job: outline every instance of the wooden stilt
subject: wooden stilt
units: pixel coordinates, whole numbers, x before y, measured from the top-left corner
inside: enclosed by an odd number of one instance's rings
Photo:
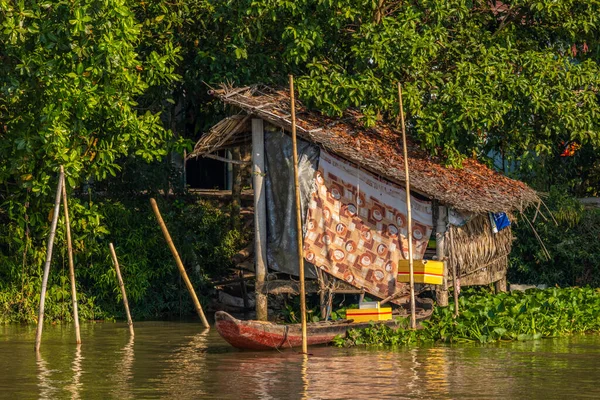
[[[458,287],[457,264],[456,254],[455,251],[456,250],[453,238],[453,232],[455,228],[451,226],[450,231],[450,237],[452,257],[451,263],[452,265],[453,292],[454,304],[454,317],[457,317],[459,315],[458,292],[459,288]]]
[[[46,293],[53,248],[58,218],[60,208],[60,204],[63,180],[64,180],[64,173],[61,167],[55,198],[55,201],[49,237],[48,236],[47,253],[43,274],[38,317],[35,344],[35,351],[39,352],[43,327],[44,313],[45,299]]]
[[[130,331],[131,337],[134,337],[134,329],[129,307],[128,301],[125,288],[120,269],[116,253],[113,244],[109,242],[109,247],[113,262],[115,268],[119,286],[122,294],[123,302],[126,313],[128,326]]]
[[[209,329],[210,326],[205,316],[200,303],[195,292],[191,282],[189,279],[178,253],[158,208],[155,199],[151,198],[150,202],[166,241],[171,251],[182,278],[184,281],[189,292],[198,315],[200,318],[205,328]]]
[[[438,206],[438,215],[436,229],[436,255],[438,260],[444,262],[443,278],[442,285],[436,285],[436,297],[438,306],[448,307],[448,275],[447,264],[445,261],[445,241],[447,226],[447,208],[444,206]]]
[[[74,267],[73,251],[71,233],[70,221],[66,188],[66,182],[63,168],[61,165],[62,181],[62,197],[65,220],[66,235],[68,255],[69,273],[71,288],[73,312],[73,316],[75,328],[76,340],[76,344],[81,344],[80,326],[79,324],[78,307],[76,285]]]
[[[301,208],[300,193],[298,173],[298,160],[297,149],[296,126],[295,103],[294,84],[293,75],[289,75],[291,105],[292,138],[293,156],[293,163],[296,211],[296,218],[297,240],[298,254],[300,293],[301,316],[302,332],[302,352],[307,354],[307,336],[306,305],[305,278],[303,248],[303,240],[301,214]]]
[[[264,321],[268,321],[268,311],[267,296],[262,289],[266,280],[267,268],[267,253],[266,249],[267,237],[266,197],[264,181],[265,165],[264,128],[262,119],[252,119],[252,150],[254,201],[254,233],[256,285],[255,291],[256,309],[256,319]]]
[[[412,240],[412,216],[410,190],[410,183],[407,146],[404,117],[401,84],[398,82],[398,90],[400,114],[403,144],[403,154],[405,170],[406,188],[407,218],[407,231],[409,266],[410,301],[411,316],[410,321],[410,325],[412,329],[416,329],[416,319],[414,279],[413,247]]]

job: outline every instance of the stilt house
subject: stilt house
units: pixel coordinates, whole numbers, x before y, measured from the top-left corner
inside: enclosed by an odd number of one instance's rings
[[[382,122],[371,128],[364,128],[358,110],[347,110],[341,118],[328,117],[297,104],[297,129],[306,276],[315,278],[323,300],[326,293],[366,292],[383,299],[402,288],[397,279],[398,261],[407,258],[406,208],[404,187],[405,179],[402,141],[397,131]],[[502,175],[473,159],[466,159],[461,168],[450,168],[410,141],[408,147],[412,202],[414,259],[436,259],[446,261],[443,284],[437,288],[439,304],[447,303],[447,288],[452,284],[447,272],[457,268],[460,286],[483,285],[496,282],[504,286],[513,235],[509,226],[497,232],[491,213],[505,213],[510,217],[539,200],[537,194],[525,184]],[[264,278],[266,269],[298,276],[291,137],[290,95],[288,91],[261,86],[239,88],[224,87],[213,94],[232,110],[232,115],[217,124],[199,140],[189,157],[209,157],[221,159],[215,152],[238,146],[247,146],[252,149],[254,200],[255,259],[257,282],[257,298],[276,289]]]

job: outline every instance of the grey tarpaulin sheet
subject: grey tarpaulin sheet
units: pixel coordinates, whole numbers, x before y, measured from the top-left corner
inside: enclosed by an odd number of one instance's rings
[[[267,247],[268,266],[273,270],[298,276],[297,238],[293,168],[292,142],[291,137],[282,132],[267,132],[265,134],[265,153],[266,157],[265,176],[267,211],[267,230],[268,234]],[[297,140],[297,146],[299,165],[299,179],[301,198],[302,221],[304,222],[306,216],[308,204],[314,185],[314,174],[318,167],[319,155],[320,151],[318,147],[302,140]],[[309,278],[315,278],[314,266],[305,261],[305,276]]]

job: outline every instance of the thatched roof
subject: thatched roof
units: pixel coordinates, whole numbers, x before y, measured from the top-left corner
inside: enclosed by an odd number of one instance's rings
[[[476,212],[521,210],[530,204],[540,202],[537,194],[524,183],[510,179],[492,170],[474,159],[466,159],[461,168],[451,168],[444,166],[442,162],[408,141],[409,169],[411,176],[411,189],[457,209]],[[362,114],[355,110],[346,111],[342,118],[327,117],[318,112],[308,110],[300,103],[296,105],[297,134],[302,138],[314,143],[362,168],[391,181],[403,185],[405,181],[403,160],[402,141],[398,133],[387,124],[379,123],[374,128],[365,128],[361,121]],[[259,86],[239,88],[223,88],[212,93],[223,102],[240,110],[240,114],[224,119],[201,138],[188,158],[208,155],[214,151],[249,142],[251,117],[260,118],[287,131],[291,131],[290,99],[288,91]]]

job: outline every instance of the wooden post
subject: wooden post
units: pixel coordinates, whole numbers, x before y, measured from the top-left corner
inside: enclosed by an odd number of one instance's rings
[[[63,168],[61,165],[62,181],[62,195],[65,223],[68,255],[69,269],[69,274],[71,286],[72,299],[73,313],[73,317],[75,326],[76,344],[81,344],[80,327],[79,322],[77,297],[75,275],[74,269],[73,250],[72,243],[70,222],[68,206],[68,201],[66,189],[66,182]]]
[[[400,111],[403,145],[403,154],[405,170],[406,188],[407,218],[407,234],[409,258],[409,273],[410,295],[410,302],[411,316],[410,323],[412,329],[416,329],[415,291],[414,290],[414,269],[413,256],[412,233],[412,216],[410,192],[410,183],[407,146],[404,117],[401,84],[398,82],[398,90]]]
[[[458,285],[457,266],[457,262],[454,243],[453,236],[454,227],[450,227],[450,242],[452,255],[451,259],[453,284],[454,311],[454,317],[457,317],[459,313],[458,296],[458,289],[459,291]]]
[[[202,307],[197,297],[191,282],[188,277],[179,255],[161,215],[156,202],[152,197],[150,201],[152,207],[167,243],[175,260],[176,264],[189,292],[197,312],[205,328],[209,329],[210,326],[203,312]]]
[[[43,274],[39,308],[37,329],[35,343],[35,351],[39,352],[43,327],[44,314],[45,298],[50,267],[52,257],[52,253],[58,218],[60,207],[60,203],[62,188],[64,177],[64,172],[61,167],[55,198],[55,201],[49,237],[48,236],[47,253]]]
[[[444,262],[443,278],[442,285],[438,285],[436,288],[436,297],[438,306],[448,307],[448,282],[447,284],[448,276],[447,264],[445,261],[445,237],[447,226],[447,208],[444,206],[438,206],[438,215],[436,229],[436,255],[438,260]]]
[[[241,202],[242,186],[243,188],[242,175],[243,165],[241,165],[236,163],[232,165],[232,185],[231,208],[231,227],[235,230],[240,230],[241,221],[240,216]],[[232,149],[232,160],[241,161],[241,151],[239,146]]]
[[[302,353],[307,354],[307,332],[306,309],[305,276],[303,250],[303,240],[301,214],[301,204],[298,171],[298,160],[297,149],[296,126],[295,103],[294,84],[293,75],[289,75],[291,108],[293,165],[296,209],[296,222],[297,236],[298,258],[299,272],[300,296],[302,335]]]
[[[116,253],[114,249],[113,243],[109,243],[109,247],[113,262],[115,268],[119,286],[122,294],[123,302],[126,313],[128,326],[130,331],[131,337],[134,337],[134,331],[133,324],[128,303],[126,292],[119,265]]]
[[[255,262],[256,284],[255,292],[256,300],[256,318],[265,322],[268,318],[268,311],[267,296],[262,289],[265,282],[267,269],[266,263],[267,257],[266,251],[267,235],[266,201],[264,183],[265,163],[264,128],[262,119],[252,119],[252,149],[254,204]]]
[[[496,294],[501,293],[507,292],[507,282],[506,273],[502,278],[495,282],[495,290]]]

